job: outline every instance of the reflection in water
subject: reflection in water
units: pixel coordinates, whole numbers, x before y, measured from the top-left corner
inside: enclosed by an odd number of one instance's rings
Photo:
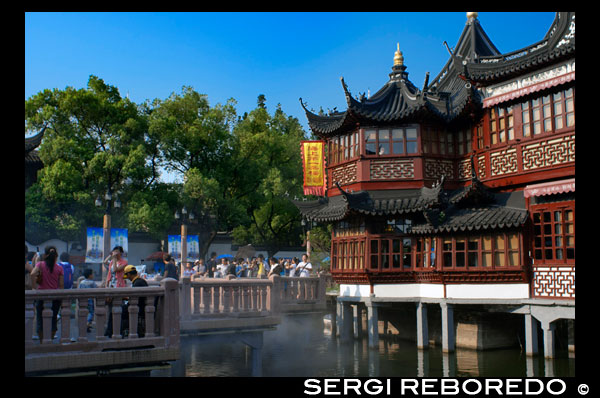
[[[292,315],[284,317],[276,330],[265,331],[262,350],[262,376],[271,377],[289,376],[294,377],[542,377],[546,376],[561,377],[575,377],[575,360],[559,352],[559,358],[552,360],[544,360],[543,356],[528,357],[518,349],[502,349],[479,351],[458,348],[454,353],[443,353],[440,346],[431,346],[426,350],[417,350],[415,341],[392,341],[380,339],[378,350],[369,349],[366,337],[344,344],[329,334],[324,334],[322,317],[315,315]],[[252,376],[252,349],[241,342],[229,339],[220,342],[212,340],[208,342],[195,338],[181,337],[181,359],[175,362],[170,370],[153,371],[151,376],[208,377],[235,376]]]

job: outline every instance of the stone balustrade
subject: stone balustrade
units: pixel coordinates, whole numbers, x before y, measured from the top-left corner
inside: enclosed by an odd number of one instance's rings
[[[250,317],[276,315],[282,312],[289,312],[294,310],[311,309],[318,303],[325,307],[325,277],[311,277],[307,278],[293,277],[283,277],[275,275],[268,279],[250,278],[225,279],[215,278],[197,278],[183,277],[180,283],[180,308],[183,321],[193,318],[238,317]]]
[[[168,278],[160,282],[160,286],[129,288],[113,288],[50,290],[33,290],[25,291],[25,363],[26,372],[55,371],[90,367],[111,366],[132,363],[154,363],[178,359],[179,353],[179,285],[176,280]],[[59,336],[51,336],[52,300],[60,300],[61,304]],[[34,332],[36,328],[34,302],[43,300],[42,322],[43,340],[34,340]],[[143,337],[138,333],[139,301],[145,297],[144,318],[145,333]],[[95,327],[87,333],[88,300],[94,300]],[[123,307],[128,311],[129,332],[127,336],[121,335],[121,324]],[[112,337],[105,337],[104,332],[110,316],[112,316]],[[73,300],[76,304],[73,320],[71,316]],[[126,299],[129,306],[122,307]],[[76,322],[73,328],[71,322]]]
[[[183,277],[179,282],[169,278],[159,281],[149,281],[149,287],[139,288],[112,288],[53,290],[25,291],[25,341],[26,375],[52,371],[63,372],[75,369],[99,369],[103,367],[127,366],[176,360],[179,356],[179,345],[180,333],[217,333],[234,330],[263,330],[275,327],[281,320],[281,313],[320,311],[326,308],[326,276],[302,278],[273,275],[269,279],[251,278],[239,278],[223,279]],[[42,342],[34,339],[35,321],[34,301],[43,301],[44,309],[41,314],[44,333]],[[50,336],[53,300],[61,300],[61,315],[58,337]],[[95,306],[95,328],[87,332],[88,299],[93,299]],[[144,335],[138,330],[139,302],[145,298],[144,315]],[[121,319],[127,319],[129,326],[127,336],[121,334]],[[110,316],[112,316],[112,336],[107,338],[104,334]],[[76,302],[75,314],[72,314],[71,302]],[[122,314],[124,308],[127,312],[124,318]],[[122,306],[127,299],[128,307]]]

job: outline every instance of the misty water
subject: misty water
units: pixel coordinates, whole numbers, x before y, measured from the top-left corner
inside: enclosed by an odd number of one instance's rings
[[[284,316],[275,330],[264,331],[260,375],[267,377],[562,377],[575,376],[575,359],[564,350],[557,349],[557,358],[549,360],[540,355],[530,358],[518,347],[514,348],[479,351],[457,348],[455,353],[443,354],[440,346],[431,346],[426,350],[417,350],[415,341],[395,339],[380,339],[378,349],[369,349],[367,338],[357,339],[344,344],[323,328],[323,316],[316,314]],[[241,341],[237,341],[230,335],[222,341],[213,337],[181,337],[181,358],[172,364],[171,368],[152,371],[151,377],[248,377],[253,375],[252,349]]]

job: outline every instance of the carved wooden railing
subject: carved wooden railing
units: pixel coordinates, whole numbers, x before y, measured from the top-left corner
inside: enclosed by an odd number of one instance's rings
[[[532,284],[532,297],[538,298],[561,299],[575,299],[575,266],[567,265],[535,265],[531,267],[533,271]]]
[[[112,288],[53,290],[25,290],[25,354],[27,371],[28,358],[38,360],[36,366],[32,365],[31,371],[39,371],[59,368],[64,365],[54,364],[40,365],[39,355],[45,355],[75,353],[85,353],[89,361],[91,353],[104,354],[108,351],[114,351],[140,348],[164,350],[170,352],[166,357],[154,352],[152,360],[176,360],[179,354],[179,287],[176,280],[168,278],[161,282],[160,286],[131,288]],[[61,300],[60,335],[55,339],[51,336],[52,308],[52,300]],[[43,340],[34,340],[35,318],[34,301],[43,301],[42,322]],[[145,298],[145,335],[141,338],[137,331],[139,312],[138,303],[141,298]],[[93,299],[96,326],[87,333],[88,299]],[[121,335],[121,320],[124,300],[128,300],[127,312],[129,327],[127,336]],[[104,332],[110,316],[112,316],[112,337],[106,337]],[[77,302],[73,321],[71,318],[72,300]],[[85,363],[78,363],[76,367],[85,367]],[[72,327],[71,321],[76,322],[76,327]],[[111,308],[106,302],[112,301]]]

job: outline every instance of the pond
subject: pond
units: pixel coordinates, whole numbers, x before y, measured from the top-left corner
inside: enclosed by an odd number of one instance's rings
[[[253,369],[252,349],[241,341],[235,341],[230,334],[221,340],[215,338],[197,337],[181,337],[181,359],[172,364],[170,369],[155,370],[150,375],[154,377],[246,377],[258,374],[265,377],[504,377],[575,377],[575,359],[564,350],[557,349],[557,358],[548,361],[541,356],[528,357],[518,348],[479,351],[458,348],[455,352],[448,354],[442,353],[441,346],[431,346],[426,350],[417,350],[415,341],[396,339],[392,340],[380,338],[378,349],[369,349],[367,338],[357,339],[345,344],[324,330],[322,314],[286,315],[275,330],[264,330],[260,369]]]

